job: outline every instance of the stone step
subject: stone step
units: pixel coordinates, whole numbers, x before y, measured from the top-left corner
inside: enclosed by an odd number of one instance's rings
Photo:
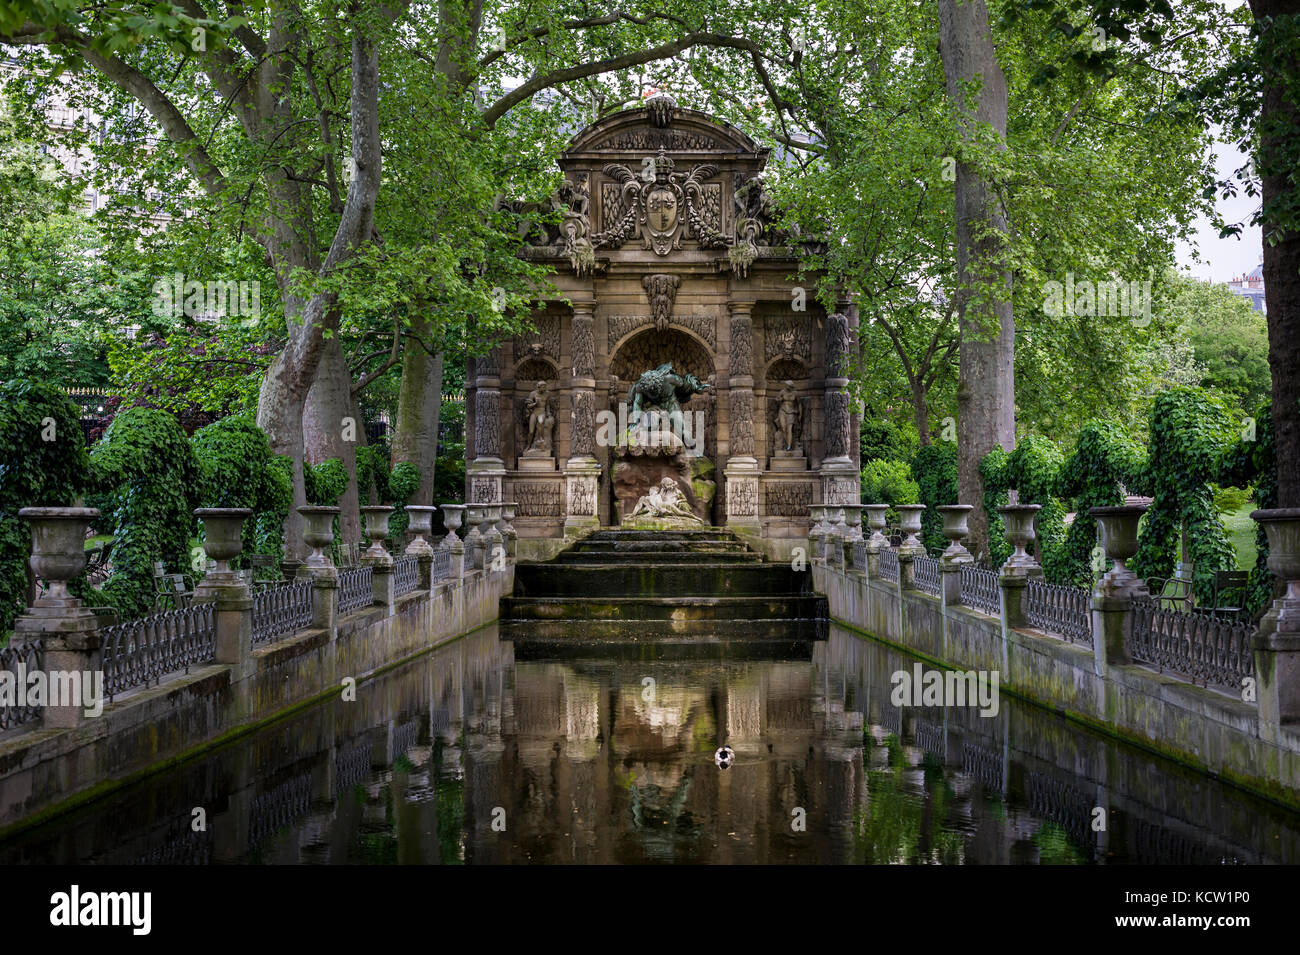
[[[710,539],[701,538],[694,540],[614,540],[582,541],[563,553],[630,553],[653,552],[736,552],[753,553],[739,540],[726,538]]]
[[[585,622],[592,620],[666,622],[675,630],[700,623],[811,620],[824,618],[827,614],[826,599],[820,596],[710,597],[658,597],[613,598],[567,597],[503,598],[501,604],[501,620],[518,621],[532,620]]]
[[[805,570],[796,571],[788,565],[762,562],[653,563],[638,561],[612,563],[572,561],[520,565],[516,568],[514,595],[518,597],[656,597],[673,598],[723,596],[748,596],[775,597],[808,595],[812,594],[810,574]]]
[[[782,660],[811,659],[814,643],[827,638],[828,626],[825,620],[696,624],[682,629],[640,622],[634,624],[618,621],[502,621],[499,630],[501,639],[513,642],[515,660],[559,659],[628,660]]]
[[[761,556],[747,551],[737,552],[727,551],[705,552],[688,551],[682,552],[675,551],[597,552],[566,552],[557,556],[553,562],[564,565],[583,564],[607,565],[632,563],[641,564],[660,564],[664,565],[759,563],[763,562]]]

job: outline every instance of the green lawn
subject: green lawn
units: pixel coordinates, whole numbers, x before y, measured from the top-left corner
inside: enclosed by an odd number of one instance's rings
[[[1230,542],[1236,551],[1238,568],[1244,570],[1252,569],[1256,562],[1255,539],[1255,522],[1250,519],[1249,514],[1258,507],[1255,503],[1248,503],[1237,511],[1220,515]]]

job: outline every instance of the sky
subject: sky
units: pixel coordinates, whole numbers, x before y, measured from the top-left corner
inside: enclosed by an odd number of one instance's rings
[[[1260,228],[1247,222],[1259,204],[1258,198],[1247,197],[1240,194],[1229,199],[1216,198],[1216,209],[1229,223],[1244,223],[1240,236],[1221,239],[1208,220],[1202,217],[1196,221],[1195,249],[1199,252],[1201,261],[1193,261],[1193,245],[1179,241],[1175,249],[1178,265],[1197,278],[1218,282],[1226,282],[1253,270],[1262,261],[1262,237]],[[1248,159],[1231,142],[1218,144],[1215,150],[1217,178],[1226,179]]]

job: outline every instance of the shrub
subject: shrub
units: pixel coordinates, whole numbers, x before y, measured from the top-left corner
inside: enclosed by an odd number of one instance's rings
[[[0,386],[0,634],[11,629],[15,618],[25,610],[27,591],[27,566],[31,545],[30,526],[16,515],[19,509],[29,506],[72,506],[86,488],[90,466],[76,404],[51,383],[22,380],[12,380]]]
[[[923,541],[928,553],[936,556],[946,547],[946,540],[942,534],[943,516],[936,510],[939,506],[958,503],[958,479],[957,448],[955,442],[941,442],[920,447],[912,461],[911,472],[919,490],[919,502],[927,506],[922,518]]]

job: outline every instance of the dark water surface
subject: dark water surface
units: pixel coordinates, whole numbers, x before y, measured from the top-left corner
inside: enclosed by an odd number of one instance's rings
[[[359,687],[357,702],[331,701],[0,845],[0,863],[783,863],[1177,863],[1222,864],[1300,862],[1300,816],[1148,754],[1090,733],[1038,709],[1002,697],[998,716],[981,718],[974,709],[896,708],[890,702],[890,673],[913,667],[912,659],[832,626],[828,640],[663,649],[576,647],[567,652],[501,639],[493,626]],[[713,755],[724,742],[735,752],[734,765],[721,770]],[[197,808],[207,820],[206,831],[192,830]]]

